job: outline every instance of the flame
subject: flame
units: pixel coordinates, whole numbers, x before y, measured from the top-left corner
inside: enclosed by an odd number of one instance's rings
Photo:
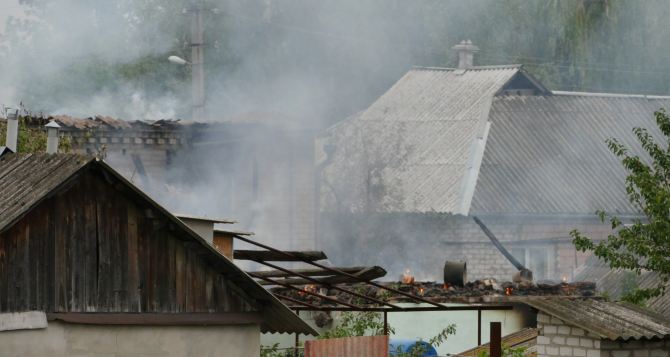
[[[418,293],[419,291],[419,295],[422,296],[424,295],[425,289],[422,287],[420,287]]]
[[[567,276],[563,276],[561,280],[562,280],[563,283],[567,283],[568,281],[568,280]]]
[[[407,284],[413,284],[415,280],[414,276],[412,275],[411,274],[409,269],[406,269],[402,276],[402,283]]]
[[[506,289],[505,287],[505,293],[507,296],[512,295],[513,289],[511,287],[507,287]]]
[[[307,295],[307,292],[314,293],[318,292],[317,291],[317,286],[313,284],[308,284],[310,285],[305,285],[302,290],[297,293],[302,296]]]
[[[449,288],[449,284],[445,283],[443,286],[443,289],[446,290]]]

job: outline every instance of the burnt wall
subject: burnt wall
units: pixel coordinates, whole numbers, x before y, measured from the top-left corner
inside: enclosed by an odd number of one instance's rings
[[[198,253],[199,244],[179,230],[159,212],[143,204],[143,201],[113,178],[102,174],[98,169],[89,167],[58,193],[43,201],[13,226],[0,235],[0,308],[1,312],[36,310],[51,312],[232,312],[255,310],[242,296],[242,291]]]

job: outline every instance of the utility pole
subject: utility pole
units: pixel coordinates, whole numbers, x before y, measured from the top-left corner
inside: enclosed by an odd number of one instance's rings
[[[192,89],[192,120],[197,121],[206,121],[207,119],[205,108],[206,100],[205,85],[204,62],[204,5],[202,1],[195,0],[192,2],[191,15],[191,37],[190,41],[191,51]]]

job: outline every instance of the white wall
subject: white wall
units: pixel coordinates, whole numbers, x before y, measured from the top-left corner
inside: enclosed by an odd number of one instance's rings
[[[94,357],[133,357],[164,356],[168,357],[185,356],[212,357],[259,357],[260,329],[258,325],[157,327],[153,326],[108,326],[67,324],[59,322],[50,322],[47,329],[10,331],[0,332],[0,357]]]

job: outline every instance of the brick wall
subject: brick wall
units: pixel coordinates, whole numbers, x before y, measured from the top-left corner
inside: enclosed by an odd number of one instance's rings
[[[594,336],[580,328],[569,325],[563,321],[540,311],[537,316],[537,326],[539,330],[539,335],[536,341],[537,357],[567,356],[586,357],[600,357],[601,341],[599,337]]]

